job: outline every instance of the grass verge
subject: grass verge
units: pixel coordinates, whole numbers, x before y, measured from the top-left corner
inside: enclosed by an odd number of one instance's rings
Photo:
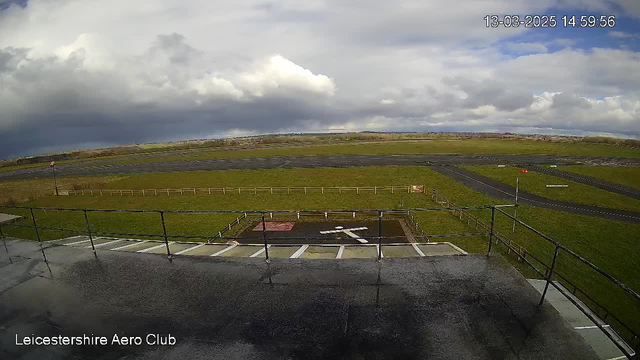
[[[556,200],[623,210],[636,211],[640,211],[640,201],[626,196],[610,192],[584,184],[553,176],[536,172],[520,173],[519,167],[507,167],[501,168],[491,165],[484,165],[480,166],[462,166],[466,169],[498,181],[516,188],[516,178],[520,177],[520,190],[551,199]],[[568,188],[547,188],[546,184],[567,184]]]

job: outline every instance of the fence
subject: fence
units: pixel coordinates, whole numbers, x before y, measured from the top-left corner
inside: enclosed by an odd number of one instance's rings
[[[361,191],[376,194],[380,192],[393,194],[397,192],[424,192],[424,186],[415,187],[411,185],[405,185],[397,186],[393,186],[371,186],[319,187],[315,186],[305,187],[226,187],[204,188],[155,189],[93,189],[71,190],[67,191],[69,195],[123,196],[125,195],[132,196],[137,195],[139,196],[186,195],[239,194],[246,193],[257,194],[258,192],[271,194],[278,193],[282,194],[285,193],[290,194],[293,192],[308,194],[309,193],[333,193],[354,192],[359,195]]]
[[[265,216],[273,216],[273,214],[295,216],[299,218],[301,214],[323,216],[327,220],[330,213],[345,216],[353,216],[357,213],[375,215],[378,220],[378,234],[375,238],[378,242],[378,259],[382,258],[382,239],[395,239],[399,236],[382,236],[382,220],[385,215],[404,215],[419,211],[450,211],[450,208],[438,208],[394,209],[370,209],[332,210],[307,210],[303,211],[285,210],[260,211],[256,210],[241,211],[233,210],[131,210],[109,209],[82,209],[14,206],[0,206],[5,209],[21,209],[28,210],[33,226],[21,224],[0,224],[0,237],[4,240],[3,226],[9,226],[34,229],[38,241],[42,252],[43,258],[48,265],[39,230],[50,230],[76,234],[83,233],[88,236],[95,256],[98,257],[93,240],[93,236],[132,236],[157,238],[164,239],[168,258],[171,262],[172,256],[169,246],[169,238],[186,239],[205,239],[209,241],[216,236],[206,235],[168,235],[164,214],[242,214],[233,222],[238,225],[241,219],[251,216],[259,216],[264,228],[262,234],[265,246],[265,257],[268,262],[268,240],[266,231],[264,227],[265,222]],[[100,212],[107,213],[141,213],[158,214],[163,234],[151,234],[93,231],[87,214]],[[33,210],[79,212],[83,214],[86,231],[75,229],[39,226]],[[281,238],[273,237],[272,240],[294,240],[298,239],[313,240],[313,237],[302,237],[298,238],[292,237]],[[218,231],[218,238],[228,240],[236,240],[239,238],[222,236],[224,232]],[[490,206],[479,206],[467,207],[467,209],[488,209]],[[229,224],[226,231],[234,226]]]
[[[588,317],[622,352],[626,357],[631,358],[637,354],[640,347],[640,336],[637,331],[613,314],[604,306],[566,277],[558,272],[556,268],[558,257],[561,252],[565,253],[604,277],[608,281],[620,288],[633,300],[637,301],[638,308],[640,309],[640,295],[618,280],[584,258],[553,239],[497,207],[492,209],[491,224],[487,223],[470,213],[468,208],[459,207],[453,202],[446,199],[434,189],[432,193],[432,199],[441,205],[446,204],[446,208],[452,208],[452,214],[455,215],[457,210],[461,221],[465,216],[468,226],[475,222],[475,228],[480,227],[487,230],[490,235],[488,252],[491,253],[492,244],[496,245],[501,244],[505,246],[508,254],[513,253],[517,259],[532,268],[534,272],[547,281],[540,302],[541,306],[546,295],[549,285],[553,286]],[[554,246],[554,254],[550,265],[546,264],[540,258],[529,253],[526,248],[516,243],[495,229],[495,210],[538,235]],[[621,344],[603,325],[595,316],[599,317],[603,321],[607,321],[617,333],[622,335],[627,344]],[[581,300],[594,314],[589,313],[574,299],[566,293],[567,290]],[[628,345],[635,350],[635,355],[624,345]],[[554,276],[562,286],[552,281]]]

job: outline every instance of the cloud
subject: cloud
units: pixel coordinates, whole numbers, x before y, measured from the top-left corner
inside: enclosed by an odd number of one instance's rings
[[[629,39],[640,38],[640,34],[624,32],[620,31],[609,31],[608,35],[615,38],[625,39]]]
[[[527,29],[485,29],[483,16],[508,8],[517,14],[542,13],[549,9],[595,11],[603,14],[625,12],[628,21],[636,23],[640,15],[636,1],[582,0],[509,0],[463,1],[447,7],[436,1],[387,1],[347,2],[334,0],[269,2],[248,0],[191,1],[188,6],[167,0],[140,1],[132,8],[129,1],[30,0],[26,6],[11,5],[0,10],[0,145],[0,157],[79,147],[199,137],[291,131],[364,130],[421,131],[519,131],[597,132],[640,136],[640,78],[629,75],[640,73],[640,54],[634,50],[591,47],[589,37],[566,39],[555,34]],[[632,34],[613,31],[608,35],[624,40]]]
[[[506,42],[505,47],[510,51],[518,54],[539,53],[545,53],[549,51],[546,45],[542,43],[520,42],[521,43],[515,42]]]

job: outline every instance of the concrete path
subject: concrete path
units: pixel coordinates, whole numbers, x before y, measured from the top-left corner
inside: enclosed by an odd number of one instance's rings
[[[534,206],[584,215],[632,223],[640,223],[640,213],[629,211],[599,207],[549,199],[522,191],[520,191],[518,197],[519,204],[525,204]],[[433,169],[438,172],[475,190],[496,198],[506,199],[512,202],[515,200],[515,188],[500,182],[465,169],[449,166],[435,167]]]

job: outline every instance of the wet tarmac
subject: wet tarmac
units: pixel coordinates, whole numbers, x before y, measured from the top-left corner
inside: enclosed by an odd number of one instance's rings
[[[317,221],[313,222],[305,221],[297,221],[290,231],[273,231],[267,232],[267,236],[269,244],[352,244],[377,243],[378,229],[378,221],[349,220],[341,221],[329,220],[331,221]],[[405,233],[398,220],[382,220],[382,236],[387,238],[382,239],[382,243],[396,243],[407,242]],[[254,231],[257,225],[261,225],[259,221],[252,221],[246,230],[239,234],[238,243],[259,244],[263,243],[262,231]],[[320,232],[333,231],[330,233],[322,233]]]
[[[9,359],[294,359],[597,359],[596,355],[549,304],[538,307],[539,294],[501,256],[443,256],[401,259],[384,259],[381,263],[371,259],[332,260],[274,259],[269,266],[261,259],[179,256],[170,263],[163,255],[99,250],[97,260],[90,250],[68,246],[45,245],[51,271],[45,266],[37,242],[8,240],[11,262],[3,251],[0,258],[0,276],[3,280],[0,295],[0,358]],[[68,346],[17,346],[16,339],[34,336],[105,336],[111,344],[115,335],[142,338],[142,345]],[[175,345],[146,345],[147,334],[152,334],[150,340],[175,338]]]

